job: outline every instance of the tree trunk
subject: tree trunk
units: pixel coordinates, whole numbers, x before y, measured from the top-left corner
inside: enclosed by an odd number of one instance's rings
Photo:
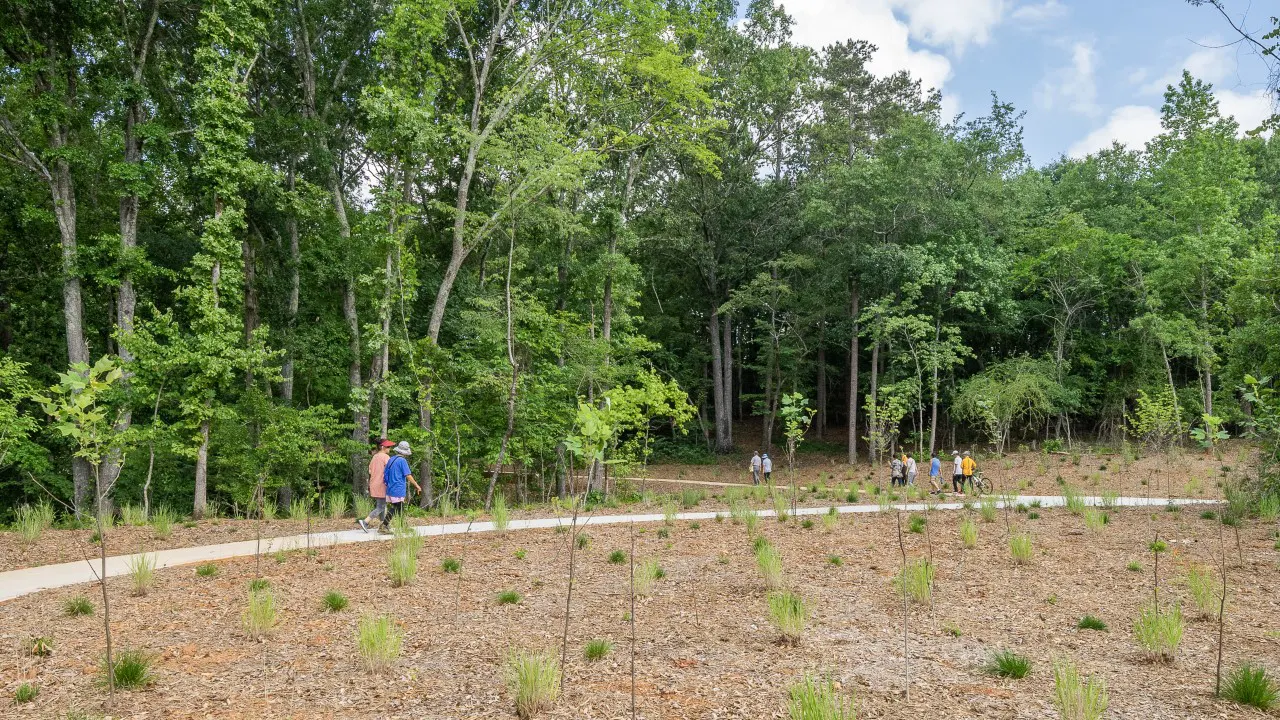
[[[935,321],[935,336],[933,352],[932,395],[930,428],[929,451],[930,457],[936,450],[939,386],[939,375],[938,348],[940,341],[940,325],[941,315],[939,314]]]
[[[852,285],[850,311],[852,322],[852,330],[850,343],[847,436],[847,448],[848,462],[852,465],[857,463],[858,459],[857,443],[858,439],[857,428],[857,421],[859,386],[859,335],[860,331],[859,322],[860,306],[859,290],[856,282]]]
[[[285,221],[289,244],[289,292],[286,310],[286,334],[287,340],[282,368],[281,397],[287,405],[292,403],[294,391],[294,333],[300,298],[300,251],[298,227],[296,215],[291,209]],[[295,192],[295,168],[291,159],[287,174],[287,187],[291,197]]]
[[[207,470],[210,428],[210,421],[206,419],[201,422],[199,433],[201,440],[197,453],[195,473],[193,508],[192,514],[194,518],[200,518],[204,515],[207,505]]]
[[[259,304],[256,280],[256,252],[252,242],[252,236],[247,233],[242,242],[242,258],[244,270],[244,278],[243,339],[246,347],[250,346],[253,334],[259,324]],[[246,388],[252,387],[254,380],[252,369],[246,369],[245,378]]]
[[[711,368],[715,422],[715,452],[726,453],[733,449],[729,435],[729,424],[728,415],[730,410],[724,389],[724,380],[720,315],[717,307],[713,305],[708,326],[712,357],[712,368]]]
[[[733,410],[735,406],[734,393],[733,370],[732,315],[725,315],[722,330],[723,393],[726,406],[725,418],[727,445],[731,449],[733,445]]]
[[[485,505],[486,512],[490,507],[495,487],[505,459],[507,448],[514,430],[519,368],[515,355],[511,289],[511,279],[515,239],[514,230],[509,248],[505,288],[507,357],[512,372],[507,401],[507,425],[500,444],[499,452],[486,494]]]
[[[825,437],[827,425],[827,388],[825,335],[825,320],[819,323],[819,333],[816,364],[817,363],[815,384],[816,388],[816,428],[818,439],[821,440]]]
[[[1181,420],[1181,409],[1178,403],[1175,385],[1170,362],[1165,343],[1161,340],[1160,345],[1166,371],[1167,379],[1171,393],[1171,398],[1174,404],[1178,436],[1177,443],[1181,445],[1184,432]]]
[[[870,382],[869,409],[869,434],[872,439],[870,446],[870,462],[874,466],[880,462],[880,446],[884,441],[878,415],[878,384],[880,349],[880,341],[876,337],[873,341],[873,348],[871,362],[871,368],[872,372]]]

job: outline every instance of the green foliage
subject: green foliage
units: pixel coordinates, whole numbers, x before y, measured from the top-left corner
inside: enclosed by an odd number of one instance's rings
[[[306,498],[296,498],[291,501],[288,511],[288,518],[291,520],[305,520],[309,514],[309,504]]]
[[[334,490],[326,493],[323,498],[323,504],[325,515],[331,519],[337,520],[342,518],[346,515],[348,504],[348,492],[341,490]]]
[[[375,501],[370,497],[360,494],[353,495],[352,501],[355,517],[359,519],[367,518],[372,511],[375,505]]]
[[[1221,696],[1241,705],[1251,706],[1267,712],[1280,703],[1280,685],[1264,666],[1251,663],[1246,663],[1230,671],[1222,688]]]
[[[635,576],[634,580],[635,594],[642,597],[651,594],[657,581],[666,575],[656,559],[651,558],[640,563],[635,568]]]
[[[322,606],[329,612],[339,612],[347,608],[349,603],[348,598],[340,592],[330,590],[322,597]]]
[[[1027,533],[1015,533],[1010,536],[1008,541],[1011,557],[1016,565],[1025,565],[1030,563],[1033,557],[1033,548],[1031,535]]]
[[[1060,720],[1101,720],[1110,702],[1105,681],[1101,678],[1089,677],[1081,677],[1075,664],[1067,660],[1054,661],[1053,671],[1054,677],[1054,705],[1058,709]]]
[[[931,600],[935,568],[927,559],[920,558],[908,562],[899,571],[893,582],[896,591],[901,595],[905,595],[918,604],[928,604]]]
[[[496,597],[496,601],[498,605],[511,605],[518,604],[524,597],[518,592],[514,590],[503,590],[498,593]]]
[[[1063,506],[1073,515],[1079,516],[1083,514],[1086,508],[1085,501],[1077,489],[1070,485],[1063,485]]]
[[[504,533],[507,529],[509,525],[509,512],[506,503],[505,497],[503,493],[499,492],[494,495],[491,512],[491,519],[495,530],[500,533]]]
[[[807,622],[809,611],[807,605],[800,596],[789,591],[777,591],[769,593],[768,600],[769,607],[768,616],[771,623],[779,632],[784,641],[793,644],[798,643]]]
[[[792,685],[789,689],[788,715],[790,720],[856,720],[856,711],[852,700],[839,695],[831,681],[806,676],[801,681]]]
[[[836,567],[840,567],[843,565],[843,561],[841,557],[837,555],[829,555],[827,559],[829,565]]]
[[[267,636],[271,633],[278,622],[278,609],[274,593],[268,586],[258,589],[251,589],[248,598],[248,606],[242,614],[242,623],[247,633],[256,640]]]
[[[978,532],[977,526],[969,517],[965,517],[962,521],[960,527],[960,535],[963,547],[969,549],[975,548],[977,544]]]
[[[994,523],[998,517],[996,503],[994,499],[988,497],[981,499],[979,509],[980,517],[984,523]]]
[[[960,384],[954,401],[953,412],[956,417],[983,430],[1002,454],[1011,432],[1019,427],[1034,427],[1042,425],[1045,419],[1055,413],[1072,408],[1078,400],[1058,382],[1055,366],[1050,361],[1024,357],[1010,359],[989,365],[987,369]]]
[[[102,664],[103,682],[106,683],[106,676],[111,675],[114,680],[114,685],[117,690],[141,689],[150,685],[155,681],[151,670],[155,657],[143,651],[134,649],[124,649],[115,653],[112,664],[108,665],[104,659]]]
[[[34,701],[39,696],[39,686],[25,682],[20,684],[15,692],[14,699],[15,704],[20,705]]]
[[[1099,532],[1107,523],[1107,515],[1096,508],[1086,508],[1083,513],[1084,522],[1087,529],[1093,532]]]
[[[145,596],[153,586],[155,581],[155,567],[156,563],[154,554],[144,554],[132,556],[128,562],[131,586],[135,596]]]
[[[176,519],[175,513],[166,506],[161,506],[152,513],[151,524],[155,538],[162,540],[167,539],[172,534],[172,526]]]
[[[401,587],[410,583],[417,576],[419,543],[411,539],[396,538],[392,542],[392,547],[388,555],[388,570],[392,587]]]
[[[531,718],[539,712],[550,708],[559,696],[561,671],[559,660],[550,652],[520,650],[509,654],[504,663],[504,674],[508,688],[514,697],[517,716],[523,720]]]
[[[88,616],[93,614],[94,608],[90,600],[86,596],[78,595],[66,599],[63,603],[63,610],[64,614],[70,617]]]
[[[1168,387],[1162,387],[1153,395],[1148,395],[1145,391],[1140,389],[1134,403],[1133,413],[1126,413],[1125,417],[1129,434],[1155,452],[1166,450],[1177,439],[1182,427],[1176,400]]]
[[[1208,619],[1216,619],[1219,612],[1221,597],[1221,585],[1212,569],[1201,565],[1193,565],[1188,568],[1185,581],[1188,589],[1201,616]]]
[[[404,640],[404,634],[389,615],[365,615],[358,620],[356,631],[356,639],[357,651],[366,668],[371,672],[380,674],[388,670],[400,656]]]
[[[1183,635],[1185,624],[1180,607],[1176,605],[1164,611],[1149,602],[1142,609],[1139,616],[1134,622],[1133,629],[1135,639],[1151,659],[1167,662],[1172,662]]]
[[[120,515],[122,524],[126,526],[141,526],[146,524],[147,519],[146,514],[141,506],[126,503],[120,506]]]
[[[1107,627],[1106,623],[1100,619],[1092,615],[1086,615],[1079,620],[1077,627],[1078,629],[1087,630],[1106,631]]]
[[[990,654],[983,669],[988,673],[1000,677],[1016,679],[1021,679],[1027,676],[1031,671],[1031,663],[1029,659],[1010,650],[997,650]]]
[[[785,580],[781,555],[776,547],[766,541],[758,546],[755,552],[758,568],[767,590],[777,590],[785,587]]]
[[[265,578],[255,578],[250,581],[249,586],[250,592],[256,592],[268,589],[272,586],[269,580]]]
[[[926,518],[919,515],[912,515],[909,520],[909,524],[908,531],[917,534],[923,534],[927,523]]]
[[[608,563],[619,565],[625,563],[627,560],[627,556],[625,552],[621,550],[613,550],[608,557]]]
[[[584,658],[589,661],[594,661],[602,659],[611,653],[614,647],[613,642],[607,639],[593,639],[588,642],[584,649]]]
[[[213,563],[206,563],[198,566],[195,570],[195,574],[200,577],[208,578],[215,577],[219,574],[219,567]]]

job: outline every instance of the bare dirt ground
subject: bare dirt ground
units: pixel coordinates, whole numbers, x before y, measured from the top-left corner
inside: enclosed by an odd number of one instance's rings
[[[1222,482],[1252,467],[1254,449],[1245,443],[1230,444],[1219,459],[1196,450],[1129,461],[1117,455],[1016,453],[1000,458],[980,459],[980,470],[995,483],[996,491],[1052,495],[1062,493],[1058,478],[1089,495],[1109,490],[1132,496],[1220,498]],[[171,536],[160,540],[149,526],[112,528],[108,536],[109,553],[116,555],[254,539],[257,529],[254,521],[221,518],[173,524]],[[0,532],[0,571],[80,560],[98,555],[97,545],[91,542],[93,530],[50,529],[35,544],[23,544],[16,532]],[[720,487],[689,485],[664,480],[749,484],[748,458],[726,458],[714,465],[655,465],[628,475],[648,478],[630,483],[658,492],[677,492],[688,486],[704,490],[708,496],[724,494]],[[803,454],[795,477],[800,486],[844,487],[854,483],[888,485],[888,468],[874,469],[866,463],[850,468],[839,455]],[[306,533],[306,520],[275,519],[263,524],[263,538]],[[354,519],[333,520],[317,517],[312,520],[313,531],[351,529]],[[803,502],[820,506],[843,496],[834,492],[810,495]],[[547,515],[547,508],[513,509],[512,518]],[[659,511],[662,502],[649,502],[626,506],[629,512]],[[775,462],[774,483],[788,482],[782,458]],[[703,509],[722,509],[727,506],[716,497]],[[431,522],[460,521],[461,514],[446,518],[435,517]],[[944,477],[950,472],[944,458]],[[920,464],[927,474],[927,461]]]
[[[1161,602],[1180,600],[1190,619],[1196,614],[1182,579],[1190,563],[1214,565],[1225,548],[1229,575],[1225,667],[1251,659],[1276,666],[1280,653],[1279,553],[1273,548],[1275,526],[1254,522],[1235,533],[1189,507],[1181,512],[1122,509],[1096,534],[1063,509],[1007,515],[1012,527],[1034,535],[1035,557],[1031,566],[1014,566],[1006,545],[1006,516],[979,525],[978,548],[965,551],[957,535],[962,512],[933,513],[927,534],[904,534],[907,557],[932,555],[938,569],[933,607],[911,606],[909,621],[910,699],[904,697],[902,602],[890,584],[901,562],[894,514],[843,516],[834,532],[762,518],[760,528],[782,552],[789,584],[812,606],[812,618],[798,647],[781,646],[767,619],[767,601],[744,526],[730,522],[674,523],[662,539],[659,524],[636,527],[636,560],[656,558],[667,572],[650,597],[637,600],[636,674],[640,718],[784,718],[787,687],[806,673],[825,673],[856,699],[860,718],[1041,718],[1053,716],[1051,658],[1066,657],[1108,682],[1112,718],[1246,718],[1262,716],[1211,696],[1218,627],[1191,619],[1173,665],[1146,662],[1132,638],[1131,623],[1152,593],[1153,569],[1148,544],[1157,531],[1170,545],[1160,560]],[[306,718],[352,716],[407,718],[514,718],[512,697],[500,679],[503,655],[516,648],[560,649],[568,574],[568,533],[525,531],[505,534],[425,539],[418,579],[396,590],[386,580],[386,544],[349,545],[261,560],[284,611],[273,637],[262,644],[247,637],[240,622],[254,558],[221,562],[219,576],[200,579],[190,567],[161,571],[156,588],[145,597],[130,596],[127,577],[110,581],[116,646],[144,649],[157,657],[152,688],[120,693],[114,716],[136,718]],[[630,702],[627,566],[606,562],[612,549],[630,550],[628,526],[587,527],[590,545],[579,554],[571,610],[565,692],[547,718],[626,718]],[[100,605],[96,586],[88,585],[25,596],[0,607],[0,676],[9,698],[22,680],[40,685],[39,699],[16,710],[23,717],[63,717],[71,707],[101,713],[105,694],[97,667],[103,651],[101,616],[66,618],[59,609],[66,598],[82,593]],[[378,677],[361,668],[354,649],[354,628],[360,615],[390,612],[406,631],[404,652],[393,673]],[[1034,671],[1024,680],[996,680],[979,669],[989,652],[1000,647],[1030,656]],[[54,654],[45,660],[23,656],[19,647],[33,634],[53,636]],[[613,640],[614,653],[595,664],[582,659],[583,645],[593,637]],[[342,613],[325,613],[319,601],[326,590],[343,591],[352,603]],[[1109,632],[1079,631],[1075,623],[1089,613],[1108,623]],[[509,588],[524,595],[517,605],[499,606],[494,595]],[[444,556],[463,559],[461,575],[445,574],[439,567]]]

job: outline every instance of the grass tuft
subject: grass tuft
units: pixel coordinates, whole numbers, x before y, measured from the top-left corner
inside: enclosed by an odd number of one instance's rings
[[[612,564],[619,565],[625,563],[627,560],[627,556],[625,552],[621,550],[613,550],[608,557],[608,562]]]
[[[1073,662],[1061,661],[1054,664],[1054,703],[1062,720],[1101,720],[1109,703],[1109,699],[1105,681],[1100,678],[1086,677],[1082,678]]]
[[[213,563],[208,563],[198,566],[195,570],[195,574],[200,577],[204,577],[208,578],[217,576],[219,572],[219,567]]]
[[[1079,493],[1077,489],[1070,485],[1063,485],[1063,503],[1066,509],[1072,514],[1077,516],[1082,515],[1086,507],[1083,497]]]
[[[252,638],[259,639],[267,637],[278,622],[278,613],[274,594],[269,587],[250,591],[248,606],[242,615],[242,621],[245,629]]]
[[[352,502],[355,517],[359,519],[366,518],[372,511],[376,502],[371,498],[361,494],[353,495]]]
[[[508,655],[505,664],[505,674],[507,685],[514,697],[517,715],[522,720],[527,720],[533,717],[539,712],[550,708],[559,695],[561,670],[559,662],[553,653],[542,651],[533,652],[521,650]]]
[[[1255,707],[1267,711],[1280,703],[1280,684],[1268,672],[1264,666],[1247,663],[1230,672],[1222,691],[1222,696],[1238,704]]]
[[[962,520],[960,527],[960,534],[962,542],[964,548],[972,549],[977,546],[978,530],[977,526],[971,519],[967,517]]]
[[[302,498],[296,498],[292,500],[288,509],[288,516],[290,520],[302,520],[307,517],[309,510],[309,506],[306,500]]]
[[[141,506],[130,504],[125,504],[120,507],[121,522],[124,526],[141,526],[146,524],[146,514]]]
[[[587,643],[584,649],[584,657],[589,661],[594,661],[602,659],[611,653],[613,648],[613,642],[607,639],[593,639]]]
[[[348,496],[346,492],[339,490],[335,490],[326,493],[323,499],[324,513],[331,519],[337,520],[342,518],[346,515],[348,507]]]
[[[988,497],[981,500],[979,506],[979,511],[982,522],[987,523],[992,523],[996,521],[997,517],[996,501],[992,498]]]
[[[637,596],[646,596],[652,593],[656,581],[666,576],[665,572],[656,559],[648,559],[635,567],[635,592]]]
[[[14,698],[15,704],[19,705],[31,702],[39,695],[39,687],[33,684],[24,682],[17,687]]]
[[[912,515],[909,520],[909,524],[908,531],[917,534],[923,534],[927,523],[926,519],[922,516],[918,515]]]
[[[768,540],[757,544],[756,557],[759,570],[767,590],[779,590],[785,586],[781,554]]]
[[[894,586],[899,594],[905,594],[918,604],[927,604],[931,599],[932,585],[934,577],[934,567],[927,559],[921,558],[907,563],[894,579]]]
[[[271,584],[269,580],[265,578],[255,578],[249,582],[249,591],[254,592],[264,590],[270,588]]]
[[[789,690],[788,715],[790,720],[856,720],[856,712],[852,701],[839,695],[831,681],[806,676],[803,680],[791,686]]]
[[[1100,532],[1107,523],[1107,516],[1101,511],[1095,508],[1088,508],[1084,510],[1083,517],[1086,528],[1092,532]]]
[[[1174,658],[1185,629],[1185,623],[1179,606],[1175,605],[1163,612],[1153,604],[1147,603],[1134,623],[1133,628],[1135,639],[1147,654],[1150,659],[1163,662],[1171,662]]]
[[[1028,658],[1009,650],[1001,650],[992,652],[983,668],[987,673],[1000,677],[1018,679],[1026,677],[1031,672],[1031,663]]]
[[[829,564],[835,567],[840,567],[844,564],[842,558],[838,555],[829,555],[828,558],[828,564]]]
[[[512,605],[517,604],[523,599],[521,594],[514,590],[503,590],[497,594],[496,601],[498,605]]]
[[[357,625],[356,636],[357,650],[366,668],[374,673],[387,670],[401,654],[404,636],[389,615],[367,616],[360,617]]]
[[[1031,562],[1033,555],[1033,546],[1030,534],[1026,533],[1019,533],[1010,536],[1009,541],[1009,546],[1012,559],[1016,565],[1025,565]]]
[[[446,557],[441,562],[441,568],[443,572],[453,574],[459,573],[463,562],[460,559],[452,557]]]
[[[1186,583],[1189,591],[1203,619],[1216,619],[1220,608],[1220,586],[1212,569],[1197,565],[1193,565],[1187,570]]]
[[[113,661],[113,666],[108,666],[104,658],[102,669],[104,677],[109,674],[113,677],[115,688],[120,689],[136,689],[145,687],[151,684],[154,680],[151,670],[154,657],[140,650],[126,649],[115,654]]]
[[[505,495],[501,492],[497,492],[494,496],[492,505],[491,518],[494,529],[499,533],[504,533],[507,529],[509,525],[509,512],[506,503]]]
[[[333,613],[339,612],[347,608],[349,603],[348,598],[340,592],[330,590],[323,596],[322,603],[327,611]]]
[[[155,555],[141,554],[131,558],[128,563],[132,591],[135,596],[145,596],[155,583]]]
[[[63,610],[64,614],[70,617],[88,616],[94,614],[94,607],[90,600],[84,595],[78,595],[66,599],[63,603]]]
[[[769,620],[779,632],[783,641],[790,644],[798,643],[808,618],[808,610],[804,601],[797,594],[787,591],[769,593]]]
[[[1086,615],[1079,620],[1077,627],[1078,629],[1100,631],[1107,631],[1107,627],[1106,623],[1096,616],[1090,615]]]
[[[177,520],[176,514],[166,506],[160,506],[152,515],[151,520],[151,524],[155,538],[163,540],[170,538],[173,523]]]

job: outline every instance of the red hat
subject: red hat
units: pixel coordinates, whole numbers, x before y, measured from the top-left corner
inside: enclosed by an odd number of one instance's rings
[[[396,443],[388,439],[383,439],[379,441],[378,446],[381,448],[386,448],[395,446]]]

